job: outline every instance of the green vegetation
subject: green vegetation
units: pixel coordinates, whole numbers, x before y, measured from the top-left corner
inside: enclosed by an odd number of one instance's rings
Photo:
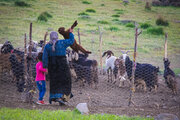
[[[96,10],[92,9],[86,9],[86,12],[96,13]]]
[[[127,22],[126,27],[134,28],[135,27],[134,23],[128,23]]]
[[[122,9],[114,9],[115,12],[116,10],[116,14],[124,14],[125,11]]]
[[[105,6],[105,4],[101,4],[101,6]]]
[[[24,7],[30,7],[31,5],[23,1],[15,1],[15,4],[14,2],[15,6]]]
[[[147,29],[147,33],[155,35],[163,35],[164,33],[164,31],[162,27],[151,27]]]
[[[0,111],[0,119],[3,120],[30,120],[28,119],[37,120],[73,120],[71,119],[76,120],[153,120],[153,118],[149,118],[135,117],[119,116],[107,114],[103,114],[85,115],[81,115],[79,111],[76,109],[72,111],[69,110],[65,111],[59,110],[55,111],[49,110],[33,110],[17,109],[1,108]]]
[[[38,21],[42,21],[47,22],[48,20],[48,18],[52,18],[52,15],[47,12],[45,12],[41,13],[38,17]]]
[[[87,1],[82,1],[83,4],[93,4],[91,2]]]
[[[117,14],[113,14],[115,15],[112,15],[112,17],[119,17],[121,16]]]
[[[164,20],[161,16],[156,20],[156,24],[160,26],[168,26],[169,24],[167,20]]]
[[[128,0],[129,4],[125,7],[122,0],[70,0],[66,1],[66,0],[61,1],[57,0],[17,0],[19,1],[23,1],[32,6],[30,7],[19,7],[15,6],[15,0],[0,0],[0,43],[2,44],[6,40],[10,40],[14,47],[23,47],[24,43],[22,42],[24,41],[23,37],[25,33],[29,33],[29,25],[32,21],[33,25],[33,31],[32,36],[33,40],[38,41],[43,39],[44,33],[50,28],[57,30],[60,26],[64,26],[66,28],[70,27],[75,20],[78,20],[78,24],[74,31],[75,35],[77,32],[77,28],[80,28],[81,35],[82,45],[85,49],[92,51],[94,59],[99,60],[99,33],[92,35],[91,31],[98,31],[98,25],[102,29],[103,35],[102,33],[103,44],[102,51],[108,50],[110,47],[116,56],[120,56],[120,51],[124,49],[133,51],[134,45],[134,29],[127,27],[128,22],[135,21],[138,23],[144,23],[139,26],[142,30],[142,34],[138,38],[138,48],[142,48],[144,50],[140,50],[141,55],[137,55],[137,61],[141,60],[142,61],[153,63],[163,69],[162,59],[164,55],[164,49],[159,49],[164,46],[164,35],[157,32],[152,32],[155,27],[157,31],[158,26],[156,25],[156,21],[160,14],[167,22],[168,20],[169,25],[160,29],[160,33],[167,32],[168,34],[168,55],[173,56],[175,62],[173,64],[174,68],[180,68],[180,64],[175,64],[179,62],[179,58],[176,57],[180,50],[180,35],[179,37],[180,29],[180,24],[175,21],[179,20],[180,16],[179,12],[180,8],[176,7],[154,7],[152,6],[150,11],[145,9],[146,1],[138,0]],[[46,18],[45,16],[41,16],[39,21],[37,23],[37,19],[43,11],[46,11],[52,15],[52,18]],[[88,8],[96,10],[96,12],[92,13],[86,12]],[[91,45],[91,40],[92,36],[96,44]],[[113,44],[108,44],[111,39]],[[135,26],[131,22],[130,26]],[[141,46],[146,46],[148,47],[144,48]],[[46,22],[39,22],[40,21],[48,21]],[[63,38],[60,34],[60,39]],[[116,15],[113,18],[112,15]],[[157,52],[156,48],[158,48],[158,52]],[[130,52],[130,58],[132,55]],[[107,7],[102,7],[105,5]],[[145,53],[148,52],[148,55]],[[154,56],[154,59],[151,57]],[[148,23],[149,25],[145,24]]]
[[[99,21],[96,23],[105,24],[109,24],[109,22],[102,20],[103,21]]]
[[[174,71],[176,75],[180,74],[180,68],[176,68],[172,70]],[[172,64],[172,63],[171,62],[171,64]]]
[[[119,31],[119,28],[114,26],[112,27],[110,27],[109,30],[112,31],[116,32]]]
[[[147,23],[142,23],[140,26],[141,28],[146,29],[150,27],[151,27],[151,25]]]

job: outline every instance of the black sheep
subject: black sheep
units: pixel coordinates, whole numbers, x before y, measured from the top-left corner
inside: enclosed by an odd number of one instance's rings
[[[167,86],[168,87],[172,90],[174,94],[177,94],[177,83],[175,79],[175,74],[170,67],[170,61],[169,60],[164,58],[163,60],[164,62],[164,76],[165,82]]]
[[[150,64],[144,64],[136,63],[135,74],[135,83],[139,81],[137,80],[144,80],[144,81],[146,85],[146,86],[150,88],[150,92],[152,89],[153,88],[155,88],[155,91],[158,86],[158,77],[159,67],[156,67]],[[125,62],[126,70],[126,71],[129,79],[131,80],[132,75],[132,71],[133,63],[127,55]]]
[[[94,82],[96,88],[97,88],[98,78],[97,71],[98,73],[97,66],[98,65],[96,60],[92,60],[88,59],[87,60],[88,54],[82,54],[78,53],[78,58],[77,60],[74,58],[73,57],[71,62],[70,60],[70,64],[74,70],[77,76],[77,80],[86,80],[82,82],[84,86],[84,82],[87,82],[91,87]],[[74,54],[73,50],[72,53],[73,54]]]

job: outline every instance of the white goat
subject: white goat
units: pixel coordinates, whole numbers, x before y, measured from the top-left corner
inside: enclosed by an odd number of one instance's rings
[[[108,83],[109,81],[110,79],[111,81],[111,82],[115,83],[115,81],[113,81],[113,72],[115,65],[114,63],[117,58],[118,57],[115,57],[113,52],[109,50],[105,52],[104,52],[102,56],[103,58],[106,54],[106,60],[105,65],[106,63],[105,71],[107,72],[108,76]],[[111,76],[111,80],[110,78]]]

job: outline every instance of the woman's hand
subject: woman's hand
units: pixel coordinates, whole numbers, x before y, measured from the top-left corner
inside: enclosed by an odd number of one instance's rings
[[[44,73],[48,74],[48,69],[46,67],[46,72]]]
[[[71,29],[70,27],[69,32],[71,32],[72,34],[73,30],[72,27]]]

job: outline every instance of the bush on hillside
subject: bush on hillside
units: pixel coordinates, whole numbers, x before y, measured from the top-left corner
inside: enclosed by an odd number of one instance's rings
[[[109,30],[112,31],[116,32],[120,30],[119,29],[118,27],[113,27],[115,26],[111,27],[110,26]]]
[[[144,23],[140,25],[141,28],[146,29],[150,27],[151,27],[151,25],[147,23]]]
[[[115,15],[112,15],[112,17],[119,17],[121,16],[117,14],[113,14]]]
[[[15,1],[15,4],[14,2],[15,6],[24,7],[30,7],[31,5],[23,1]]]
[[[134,23],[128,23],[127,22],[126,27],[134,28],[135,27]]]
[[[164,33],[163,28],[159,27],[158,28],[150,27],[152,28],[148,28],[147,31],[148,34],[159,35],[163,35]]]
[[[83,4],[91,4],[91,2],[87,1],[82,1]]]
[[[78,14],[80,17],[80,18],[85,19],[89,19],[90,18],[89,14],[85,13],[86,12],[82,12]]]
[[[48,20],[48,18],[52,18],[52,15],[47,12],[45,12],[41,13],[38,17],[38,21],[42,21],[47,22]]]
[[[96,23],[105,24],[109,24],[109,22],[102,20],[103,21],[99,21]]]
[[[160,26],[168,26],[169,24],[167,20],[165,20],[161,17],[160,17],[156,20],[156,24]]]
[[[105,6],[105,4],[101,4],[101,6]]]
[[[86,9],[86,12],[96,13],[96,10],[92,9]]]

